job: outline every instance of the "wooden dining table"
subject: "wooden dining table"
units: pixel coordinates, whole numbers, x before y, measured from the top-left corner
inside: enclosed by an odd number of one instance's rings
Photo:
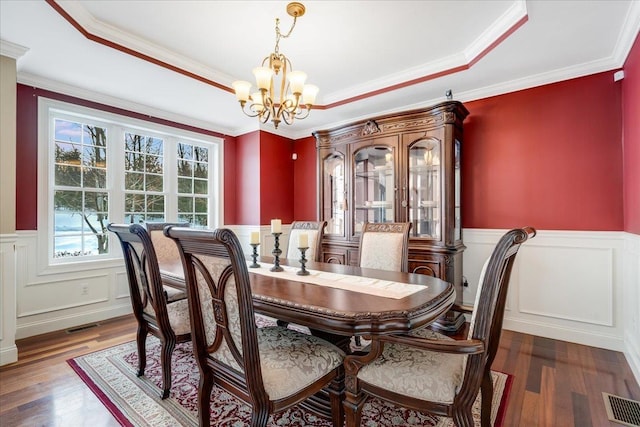
[[[255,312],[283,321],[308,327],[312,334],[328,340],[349,353],[351,337],[356,336],[370,337],[383,334],[406,333],[429,324],[447,312],[456,299],[453,285],[440,279],[425,275],[369,269],[346,265],[316,262],[306,262],[306,269],[312,273],[308,276],[295,274],[301,269],[298,261],[278,260],[286,271],[280,272],[270,272],[274,258],[262,256],[259,268],[249,268]],[[331,416],[327,392],[322,392],[301,404],[306,408],[324,416]],[[172,273],[174,287],[179,273],[178,266]]]
[[[310,329],[340,336],[369,336],[382,334],[403,333],[427,325],[448,311],[455,299],[455,293],[453,285],[440,279],[425,275],[369,269],[339,264],[315,262],[306,262],[306,269],[312,272],[325,272],[343,276],[376,279],[380,282],[392,283],[397,287],[407,284],[418,290],[404,297],[392,296],[385,296],[383,291],[371,294],[366,286],[345,288],[312,283],[307,276],[292,275],[285,272],[266,275],[258,270],[270,269],[274,258],[268,257],[260,257],[261,268],[249,268],[255,311],[281,320],[306,326]],[[281,265],[299,270],[300,264],[296,261],[279,260]]]

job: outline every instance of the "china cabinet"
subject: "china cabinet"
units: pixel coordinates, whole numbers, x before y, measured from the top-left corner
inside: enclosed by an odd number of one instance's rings
[[[319,190],[319,219],[327,222],[322,245],[321,259],[326,262],[357,265],[360,232],[365,222],[408,222],[412,223],[409,249],[409,271],[439,277],[454,284],[457,292],[457,303],[462,304],[462,254],[465,248],[462,240],[460,200],[461,192],[460,170],[462,147],[463,122],[468,113],[463,104],[457,101],[447,101],[428,108],[372,118],[333,129],[314,132],[318,152]],[[442,329],[456,330],[464,319],[458,316],[447,323],[441,322]]]

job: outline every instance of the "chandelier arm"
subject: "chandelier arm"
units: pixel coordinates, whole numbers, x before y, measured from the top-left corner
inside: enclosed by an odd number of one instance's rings
[[[303,108],[301,107],[298,111],[295,116],[298,120],[301,120],[306,118],[309,116],[311,109],[311,107],[309,106],[305,106],[305,108]],[[306,110],[306,114],[302,114],[302,110],[304,109]]]
[[[282,120],[288,125],[291,125],[293,122],[295,118],[295,115],[284,109],[281,115]]]

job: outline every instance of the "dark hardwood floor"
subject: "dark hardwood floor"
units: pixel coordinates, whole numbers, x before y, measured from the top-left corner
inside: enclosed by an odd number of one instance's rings
[[[640,389],[622,353],[585,346],[508,331],[504,331],[493,369],[514,375],[504,426],[595,427],[620,425],[608,421],[601,392],[605,392],[640,401]],[[0,368],[0,425],[4,427],[17,426],[89,426],[94,427],[119,425],[111,415],[66,363],[67,359],[135,339],[136,325],[132,315],[101,322],[97,326],[72,332],[60,331],[18,341],[19,361]]]

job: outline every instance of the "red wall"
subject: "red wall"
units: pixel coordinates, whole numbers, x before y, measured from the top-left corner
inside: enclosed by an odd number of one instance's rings
[[[549,230],[623,230],[622,161],[621,131],[622,121],[620,83],[613,82],[613,72],[609,72],[465,103],[470,113],[464,124],[463,163],[463,227],[468,228],[509,228],[527,225]],[[308,139],[296,140],[295,151],[308,153],[296,161],[296,178],[316,169],[316,160]],[[304,199],[296,198],[294,209],[297,217],[313,214],[315,219],[316,195],[309,192]],[[626,179],[636,181],[634,197],[638,195],[640,163],[636,158],[633,168],[635,175]],[[635,204],[635,228],[640,221],[639,208]],[[635,149],[638,150],[638,128],[635,127]],[[639,97],[634,95],[636,109]]]
[[[277,135],[261,131],[260,136],[260,212],[260,219],[259,224],[270,224],[271,219],[280,218],[284,224],[294,221],[294,199],[298,196],[294,191],[294,179],[292,154],[293,150],[293,141]]]
[[[621,99],[620,83],[613,82],[613,71],[594,75],[471,102],[465,104],[470,113],[464,124],[463,163],[463,226],[467,228],[507,228],[530,225],[539,229],[582,230],[623,230],[622,194]]]
[[[260,131],[254,132],[237,137],[237,175],[231,178],[235,183],[237,206],[236,224],[260,224],[260,187],[261,183],[260,170]],[[229,182],[225,182],[225,189],[231,186]]]
[[[295,141],[294,147],[294,151],[297,155],[297,159],[294,163],[294,192],[296,196],[294,200],[294,216],[295,220],[318,220],[317,197],[317,170],[316,145],[315,138],[311,136],[306,138]]]
[[[18,84],[17,89],[17,97],[16,162],[18,166],[16,173],[16,230],[37,230],[37,141],[37,105],[39,96],[71,103],[108,112],[190,131],[225,139],[225,223],[234,223],[236,218],[236,209],[234,181],[229,182],[227,178],[233,171],[232,163],[235,163],[236,156],[233,149],[235,138],[218,133],[126,110],[49,91]]]
[[[625,76],[622,82],[623,120],[623,139],[624,161],[623,167],[624,185],[624,231],[640,235],[640,36],[637,37],[631,51],[624,65]]]

